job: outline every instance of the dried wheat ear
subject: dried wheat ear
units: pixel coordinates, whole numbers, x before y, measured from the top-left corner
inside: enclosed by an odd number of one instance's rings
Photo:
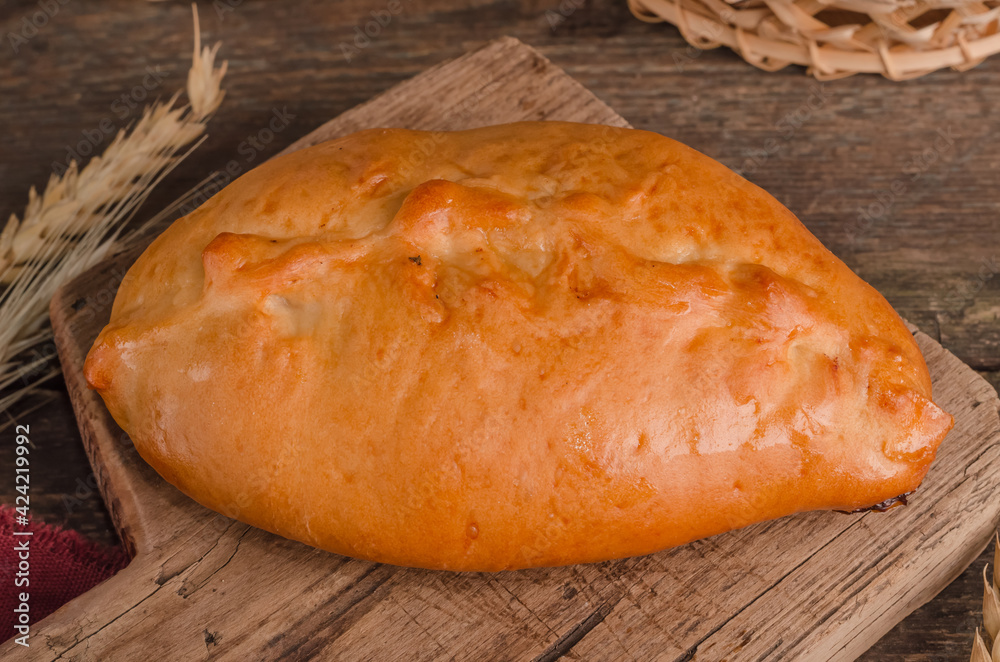
[[[198,12],[194,10],[194,52],[186,84],[187,104],[178,106],[179,91],[167,100],[147,106],[131,130],[120,130],[104,153],[91,159],[82,169],[74,161],[62,175],[52,174],[41,195],[32,187],[23,217],[11,216],[0,233],[0,357],[0,391],[21,385],[0,399],[0,411],[5,411],[48,379],[60,373],[52,355],[36,350],[52,338],[48,320],[48,302],[61,284],[98,263],[156,220],[126,231],[126,226],[156,185],[204,140],[207,122],[225,97],[221,85],[228,63],[215,64],[220,43],[202,48]]]
[[[983,630],[986,636],[984,637],[979,628],[975,631],[971,662],[1000,662],[1000,643],[998,643],[1000,632],[1000,585],[998,585],[998,574],[996,570],[1000,561],[1000,534],[995,540],[993,571],[992,582],[987,579],[987,568],[984,567],[983,577],[984,585],[983,612]]]

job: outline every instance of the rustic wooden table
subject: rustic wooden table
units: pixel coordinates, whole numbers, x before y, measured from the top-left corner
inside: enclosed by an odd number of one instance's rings
[[[727,50],[701,52],[688,48],[673,27],[644,24],[632,18],[622,0],[477,0],[460,9],[443,0],[364,0],[273,3],[260,0],[219,0],[199,3],[205,40],[223,40],[222,54],[230,62],[226,100],[210,127],[210,138],[155,194],[148,209],[164,204],[234,158],[250,167],[334,116],[426,68],[506,33],[533,45],[640,128],[658,131],[687,143],[741,172],[789,206],[825,244],[886,296],[901,313],[998,386],[1000,379],[1000,218],[996,213],[1000,118],[989,111],[1000,103],[1000,58],[962,74],[948,71],[900,84],[869,76],[819,84],[794,67],[778,73],[758,72]],[[30,185],[42,186],[57,163],[107,145],[106,127],[128,125],[149,96],[168,96],[184,85],[192,37],[188,2],[0,0],[0,118],[4,137],[0,154],[0,218],[22,210]],[[33,426],[33,515],[76,529],[95,540],[112,543],[115,538],[94,485],[64,389],[53,382],[49,400],[21,403],[10,415]],[[983,555],[951,586],[884,637],[863,660],[966,660],[973,629],[979,623]],[[266,145],[256,137],[277,112],[291,119]],[[13,445],[0,443],[0,473],[12,477]],[[374,16],[385,22],[367,40],[354,38]],[[2,502],[13,502],[13,482],[0,480]]]

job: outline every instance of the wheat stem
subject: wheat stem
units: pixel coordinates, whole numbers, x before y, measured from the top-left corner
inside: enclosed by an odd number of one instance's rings
[[[51,339],[47,310],[48,302],[60,285],[134,240],[182,204],[192,193],[135,229],[125,230],[153,189],[204,140],[205,126],[226,95],[220,85],[228,63],[215,64],[220,44],[202,47],[197,9],[192,5],[194,24],[193,60],[187,78],[187,105],[177,106],[180,91],[166,101],[147,106],[134,126],[119,131],[105,151],[80,168],[74,161],[62,176],[53,174],[40,195],[33,186],[22,219],[13,214],[0,232],[0,284],[5,286],[0,296],[0,389],[9,388],[25,375],[29,375],[23,387],[0,398],[0,411],[4,411],[59,371],[55,367],[43,370],[50,357],[42,356],[18,362],[14,358]]]
[[[983,600],[983,629],[987,635],[985,639],[981,633],[978,627],[975,632],[971,657],[971,662],[1000,662],[1000,587],[998,587],[998,574],[996,570],[1000,561],[1000,532],[995,535],[994,558],[994,571],[992,581],[987,578],[988,563],[983,572],[984,595]],[[986,644],[988,638],[990,645]]]

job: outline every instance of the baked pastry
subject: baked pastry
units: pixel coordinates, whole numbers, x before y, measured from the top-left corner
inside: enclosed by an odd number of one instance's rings
[[[571,123],[520,123],[452,133],[427,133],[395,129],[365,131],[274,159],[242,177],[159,237],[130,269],[117,294],[111,318],[87,358],[85,374],[145,459],[168,481],[207,507],[270,531],[340,554],[406,566],[485,571],[587,562],[643,554],[804,509],[865,509],[917,488],[953,420],[932,402],[929,374],[914,339],[887,302],[836,258],[772,197],[700,153],[655,133]]]

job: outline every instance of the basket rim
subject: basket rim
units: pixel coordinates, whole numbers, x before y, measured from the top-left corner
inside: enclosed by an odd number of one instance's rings
[[[843,49],[831,44],[822,44],[802,34],[803,44],[772,40],[723,20],[713,13],[713,17],[682,7],[679,0],[628,0],[629,8],[638,19],[651,23],[668,22],[676,26],[689,44],[702,49],[724,45],[735,51],[751,64],[765,70],[774,71],[791,64],[807,66],[811,74],[821,80],[839,78],[857,73],[875,73],[897,81],[916,77],[947,67],[963,70],[976,66],[988,57],[1000,52],[1000,31],[968,42],[958,33],[955,45],[940,48],[917,50],[905,45],[890,46],[884,42],[873,52]]]

